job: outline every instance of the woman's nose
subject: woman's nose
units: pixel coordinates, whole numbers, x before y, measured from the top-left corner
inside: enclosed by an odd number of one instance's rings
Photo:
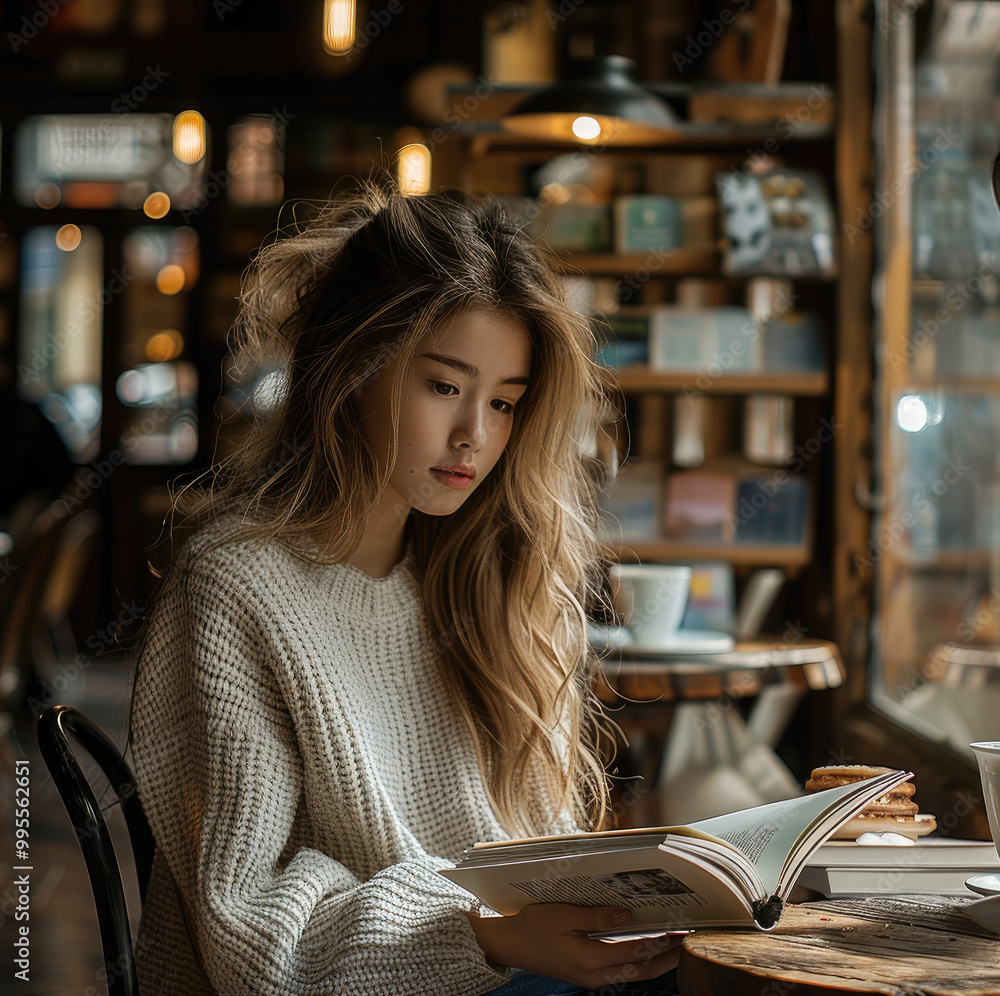
[[[451,445],[457,449],[477,451],[483,446],[486,438],[486,431],[483,416],[476,410],[467,414],[454,429],[451,436]]]

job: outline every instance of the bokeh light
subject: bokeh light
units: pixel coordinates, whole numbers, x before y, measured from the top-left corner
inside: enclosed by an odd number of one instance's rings
[[[51,182],[47,182],[40,185],[35,192],[35,201],[38,206],[43,209],[54,209],[60,202],[62,194],[60,187],[56,184]]]
[[[207,149],[207,132],[205,120],[199,112],[190,110],[179,113],[173,121],[172,142],[174,156],[180,161],[189,164],[197,163],[205,156]]]
[[[156,275],[156,288],[165,295],[175,295],[185,288],[185,276],[183,268],[179,265],[171,263],[163,266]]]
[[[166,362],[177,358],[184,349],[184,340],[180,332],[175,329],[165,329],[151,335],[145,345],[145,354],[147,359],[152,362]]]
[[[58,248],[63,251],[69,252],[74,250],[80,245],[82,238],[82,233],[80,228],[75,224],[65,224],[58,229],[55,236],[55,241]]]
[[[143,204],[143,211],[149,217],[155,219],[161,219],[170,211],[171,203],[169,196],[165,192],[159,191],[155,191],[146,198]]]

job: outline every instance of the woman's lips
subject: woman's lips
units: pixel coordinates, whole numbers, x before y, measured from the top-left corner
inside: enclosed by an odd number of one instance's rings
[[[457,489],[464,489],[470,486],[475,476],[475,468],[436,468],[431,468],[432,475],[442,483],[449,487]]]

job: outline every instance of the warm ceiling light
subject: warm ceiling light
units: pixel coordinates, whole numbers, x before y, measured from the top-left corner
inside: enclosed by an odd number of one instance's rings
[[[324,0],[323,46],[327,53],[337,56],[346,55],[354,47],[356,28],[356,0]]]
[[[143,204],[143,210],[146,215],[153,219],[161,219],[169,212],[171,205],[169,196],[165,192],[157,191],[150,194],[145,200]]]
[[[177,115],[173,121],[172,142],[174,155],[179,161],[190,164],[198,163],[205,156],[207,149],[207,132],[205,120],[199,112],[192,110],[188,110]]]
[[[157,290],[166,295],[174,295],[183,290],[185,283],[185,274],[183,268],[177,264],[165,264],[158,272],[155,279]]]
[[[612,55],[570,63],[570,78],[530,96],[503,119],[503,127],[508,132],[545,141],[592,142],[598,138],[606,144],[652,145],[663,142],[676,127],[676,116],[663,100],[637,82],[634,75],[635,63],[626,57]]]
[[[81,229],[76,224],[65,224],[57,230],[55,237],[56,246],[61,250],[67,252],[75,250],[80,245],[82,237]]]
[[[423,194],[429,192],[430,188],[431,168],[431,154],[428,147],[418,142],[404,146],[400,151],[398,157],[398,184],[400,192],[405,195]]]

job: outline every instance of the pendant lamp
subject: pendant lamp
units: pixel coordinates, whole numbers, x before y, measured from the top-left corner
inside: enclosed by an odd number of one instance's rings
[[[641,145],[657,144],[664,141],[677,124],[677,117],[664,101],[635,81],[635,61],[621,56],[611,55],[576,61],[570,65],[569,78],[530,96],[502,120],[503,130],[509,133],[545,141],[562,141],[588,145],[602,144]]]

